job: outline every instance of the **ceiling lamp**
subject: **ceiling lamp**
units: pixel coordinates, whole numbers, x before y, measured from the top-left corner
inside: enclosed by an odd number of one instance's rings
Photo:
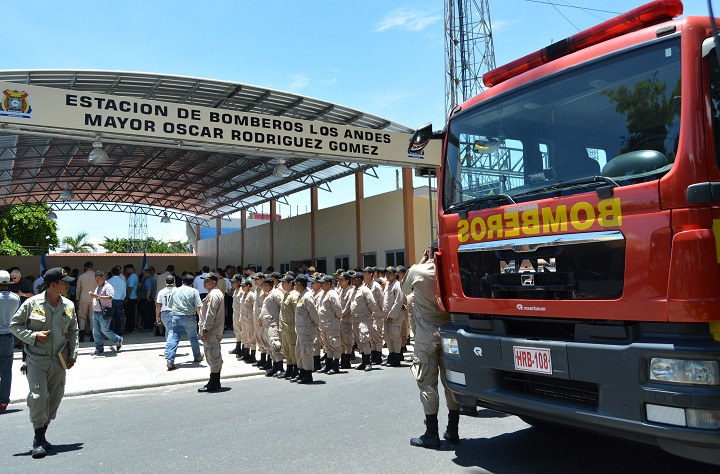
[[[160,222],[166,224],[166,223],[170,223],[171,221],[169,217],[166,212],[164,212]]]
[[[283,158],[279,158],[275,167],[274,168],[272,173],[274,177],[283,178],[289,176],[291,172],[285,164],[285,160]]]
[[[101,141],[97,140],[98,141],[93,142],[93,150],[89,153],[88,160],[91,165],[100,165],[108,163],[109,159],[107,153],[103,150]]]
[[[58,217],[51,208],[50,210],[46,216],[46,219],[51,221],[55,221],[59,218]]]
[[[63,201],[67,201],[74,200],[74,195],[73,191],[69,188],[69,184],[66,183],[66,184],[61,192],[59,196],[59,200]]]

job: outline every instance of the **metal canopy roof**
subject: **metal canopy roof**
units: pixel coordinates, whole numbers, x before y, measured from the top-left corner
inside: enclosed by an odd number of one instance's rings
[[[0,206],[22,203],[49,202],[54,209],[125,210],[159,215],[166,209],[169,217],[202,224],[207,219],[221,217],[272,200],[282,200],[285,196],[316,186],[327,187],[327,182],[361,171],[368,171],[373,165],[350,162],[327,161],[321,156],[285,159],[291,175],[283,178],[273,176],[274,160],[280,154],[258,151],[257,155],[162,147],[129,142],[105,142],[104,148],[110,159],[107,165],[91,166],[87,158],[92,148],[92,143],[68,137],[38,134],[13,135],[0,133]],[[395,132],[412,132],[408,127],[358,110],[295,94],[238,83],[188,77],[131,72],[67,70],[0,71],[0,81],[139,98],[276,116],[318,121]],[[73,191],[75,200],[64,202],[58,199],[66,184]]]

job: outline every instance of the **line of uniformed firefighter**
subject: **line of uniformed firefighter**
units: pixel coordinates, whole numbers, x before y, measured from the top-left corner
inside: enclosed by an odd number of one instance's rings
[[[362,362],[354,369],[370,371],[373,364],[398,367],[403,359],[404,345],[409,333],[408,307],[412,308],[401,290],[400,280],[406,268],[392,266],[385,269],[374,267],[347,271],[339,269],[334,276],[317,273],[311,275],[275,272],[271,274],[255,273],[252,267],[247,267],[248,275],[235,275],[233,279],[233,326],[236,338],[236,347],[231,351],[238,359],[257,366],[269,377],[283,378],[301,384],[313,383],[312,372],[336,374],[342,369],[350,369],[354,358],[354,345],[361,352]],[[387,359],[383,363],[382,350],[384,341],[389,351]],[[321,363],[321,348],[325,355],[325,368]],[[255,358],[258,350],[261,357]]]

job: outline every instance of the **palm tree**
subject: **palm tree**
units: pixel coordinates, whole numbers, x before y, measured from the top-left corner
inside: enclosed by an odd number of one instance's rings
[[[95,245],[85,240],[89,234],[86,232],[80,232],[74,237],[67,236],[62,239],[62,242],[65,246],[64,252],[69,253],[87,253],[90,251],[95,251],[96,249]]]

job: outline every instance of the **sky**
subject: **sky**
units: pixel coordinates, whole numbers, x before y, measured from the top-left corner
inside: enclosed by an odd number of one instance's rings
[[[201,1],[167,0],[107,2],[94,0],[4,0],[4,11],[13,13],[12,27],[0,29],[4,69],[83,69],[148,72],[224,80],[282,90],[361,110],[414,128],[430,121],[439,130],[445,122],[445,73],[444,2],[440,0],[289,1],[279,0],[265,2],[205,0]],[[497,67],[643,4],[643,0],[602,2],[595,0],[489,0],[489,13]],[[59,239],[88,231],[90,242],[98,244],[106,237],[128,237],[129,215],[98,212],[58,211]],[[185,241],[185,222],[160,223],[160,218],[148,216],[148,235],[164,241]],[[351,177],[330,184],[331,192],[319,191],[319,208],[341,204],[355,197],[344,190],[355,187]],[[366,197],[395,189],[395,169],[387,168],[378,170],[379,179],[365,177]],[[685,0],[685,15],[707,15],[706,0]],[[292,215],[309,207],[309,191],[290,197]],[[716,16],[720,16],[720,1],[711,2]],[[281,204],[279,213],[286,216],[290,210]],[[424,180],[417,180],[416,186],[428,183]]]

